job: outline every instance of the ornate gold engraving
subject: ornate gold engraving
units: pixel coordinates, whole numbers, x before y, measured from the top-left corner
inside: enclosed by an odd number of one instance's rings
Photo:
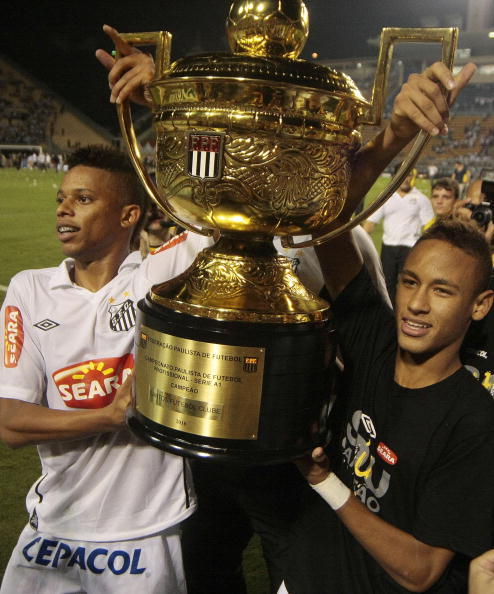
[[[150,296],[154,302],[177,311],[221,320],[269,323],[292,323],[319,322],[328,319],[327,302],[311,292],[300,282],[287,258],[277,255],[270,241],[256,241],[254,247],[247,241],[223,237],[216,246],[204,250],[197,257],[191,268],[177,278],[153,287]]]
[[[208,227],[212,222],[227,231],[242,230],[242,219],[249,231],[270,234],[283,234],[317,229],[334,220],[343,207],[349,180],[348,156],[357,146],[343,142],[330,145],[319,142],[263,136],[247,136],[230,132],[225,139],[223,174],[220,180],[202,180],[189,176],[186,171],[187,149],[187,132],[176,131],[172,133],[162,133],[159,138],[157,180],[161,190],[177,208],[178,213],[186,209],[188,220]]]

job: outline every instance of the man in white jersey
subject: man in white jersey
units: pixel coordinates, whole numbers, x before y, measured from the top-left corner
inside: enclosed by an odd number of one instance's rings
[[[364,222],[364,227],[368,233],[372,233],[377,223],[383,222],[383,241],[381,251],[381,258],[389,295],[392,303],[394,303],[398,275],[409,252],[421,235],[423,226],[433,218],[434,214],[430,200],[414,186],[413,186],[411,174],[403,182],[397,191],[390,197],[391,198]]]
[[[26,496],[29,519],[9,562],[1,589],[2,594],[41,592],[141,593],[162,592],[173,594],[185,592],[178,524],[196,509],[189,468],[183,459],[151,447],[136,439],[125,426],[125,413],[131,397],[129,377],[134,366],[133,344],[136,304],[152,284],[172,277],[185,269],[208,240],[196,234],[183,233],[143,262],[138,252],[130,253],[129,244],[138,227],[144,205],[140,185],[128,157],[116,150],[90,146],[73,154],[57,196],[57,233],[66,259],[56,268],[22,271],[12,279],[1,312],[5,348],[0,371],[0,437],[11,448],[37,443],[43,474]]]

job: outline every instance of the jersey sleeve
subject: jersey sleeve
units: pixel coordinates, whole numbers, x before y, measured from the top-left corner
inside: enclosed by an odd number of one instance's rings
[[[141,266],[140,273],[149,286],[153,284],[166,281],[185,271],[192,263],[199,252],[214,243],[213,239],[209,237],[205,237],[188,231],[184,231],[167,242],[153,253],[146,257]]]
[[[465,433],[459,426],[454,433],[462,433],[462,438],[455,437],[455,442],[445,449],[440,462],[430,473],[419,499],[414,536],[429,545],[442,547],[473,558],[492,547],[492,531],[494,516],[494,460],[492,454],[494,447],[494,430],[476,429]]]
[[[30,317],[30,309],[26,297],[32,293],[29,285],[26,281],[26,273],[22,273],[12,279],[0,312],[4,340],[2,362],[0,368],[0,397],[18,399],[26,402],[40,404],[44,401],[46,387],[45,368],[43,356],[32,334],[33,322]]]
[[[384,208],[385,204],[377,210],[367,218],[368,221],[376,224],[380,223],[384,216]]]
[[[430,200],[423,194],[421,194],[420,207],[420,218],[421,226],[426,225],[434,216],[434,212]]]

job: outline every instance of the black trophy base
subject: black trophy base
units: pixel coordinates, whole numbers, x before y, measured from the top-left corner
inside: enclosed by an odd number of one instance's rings
[[[143,326],[164,334],[205,343],[265,348],[265,356],[257,434],[255,439],[232,439],[212,437],[178,430],[154,421],[135,409],[129,411],[127,421],[132,431],[148,444],[173,454],[239,465],[263,465],[287,462],[310,452],[314,447],[327,445],[329,439],[328,418],[332,403],[334,372],[334,345],[332,335],[327,322],[287,324],[228,322],[193,316],[164,308],[147,299],[139,301],[137,317],[137,336]],[[137,390],[136,401],[139,408],[139,399],[148,397]],[[135,370],[138,377],[139,365]]]
[[[199,436],[186,434],[158,424],[133,409],[128,413],[127,422],[133,433],[149,444],[157,448],[177,455],[224,463],[247,466],[279,464],[293,460],[311,452],[317,446],[326,446],[330,437],[328,430],[303,447],[296,445],[279,449],[256,449],[243,447],[242,440],[216,440],[209,438],[206,443],[200,443]],[[211,442],[219,442],[216,446]]]

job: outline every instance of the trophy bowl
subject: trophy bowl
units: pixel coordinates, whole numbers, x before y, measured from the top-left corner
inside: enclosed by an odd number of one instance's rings
[[[328,416],[331,405],[334,353],[329,304],[301,284],[289,259],[278,254],[272,242],[275,235],[293,246],[293,237],[324,233],[341,212],[347,200],[352,158],[361,145],[360,125],[379,123],[393,45],[398,40],[442,42],[445,59],[452,60],[457,32],[453,29],[386,29],[383,33],[372,101],[366,100],[348,75],[298,58],[308,35],[308,12],[302,0],[235,1],[226,22],[231,52],[184,57],[170,64],[170,33],[128,33],[121,36],[133,45],[156,44],[156,77],[146,88],[153,105],[156,140],[156,186],[143,167],[128,105],[118,106],[121,130],[138,174],[154,201],[176,222],[190,231],[221,236],[215,244],[201,252],[188,270],[172,280],[153,286],[145,299],[138,304],[136,351],[136,403],[127,420],[132,430],[150,444],[174,453],[236,463],[257,464],[275,463],[293,459],[328,441]],[[394,191],[413,164],[427,139],[420,137],[404,165],[377,200],[374,209]],[[369,215],[369,209],[351,224]]]

